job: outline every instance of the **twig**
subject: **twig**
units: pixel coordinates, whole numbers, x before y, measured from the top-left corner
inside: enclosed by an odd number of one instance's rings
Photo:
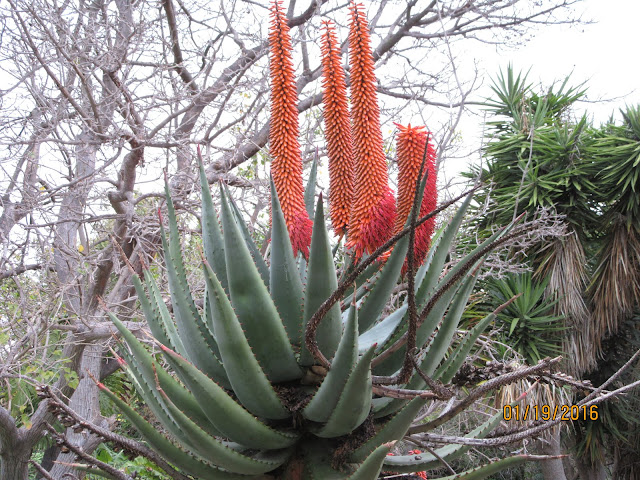
[[[437,427],[445,423],[466,409],[478,399],[490,391],[525,377],[532,375],[539,374],[543,371],[560,362],[562,357],[557,357],[552,359],[548,359],[541,360],[536,366],[528,367],[493,378],[474,390],[465,398],[458,403],[446,413],[427,423],[410,428],[408,432],[410,434],[425,432]]]
[[[56,443],[66,448],[75,454],[78,458],[99,469],[104,471],[118,480],[133,480],[131,477],[86,453],[82,450],[68,441],[65,435],[57,432],[53,426],[46,421],[46,428],[50,434],[56,441]]]

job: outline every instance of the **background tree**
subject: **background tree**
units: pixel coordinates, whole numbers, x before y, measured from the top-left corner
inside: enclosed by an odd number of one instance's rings
[[[0,379],[3,383],[0,411],[0,477],[25,478],[31,452],[42,436],[46,423],[55,421],[45,402],[37,402],[28,386],[45,379],[67,394],[69,405],[85,418],[109,427],[109,420],[100,417],[97,389],[88,374],[103,379],[119,367],[107,351],[114,330],[97,306],[100,297],[123,319],[137,320],[130,271],[122,266],[121,249],[136,271],[157,252],[159,241],[157,220],[151,213],[154,200],[165,197],[155,181],[166,167],[178,206],[191,212],[194,178],[193,145],[205,145],[209,181],[221,179],[240,188],[235,192],[243,209],[255,220],[266,205],[266,175],[261,165],[269,130],[267,111],[267,2],[240,1],[212,2],[164,0],[158,3],[118,0],[63,2],[9,0],[0,7],[3,46],[0,61],[6,87],[2,90],[1,166],[5,173],[1,182],[0,257],[3,303]],[[438,152],[445,153],[458,118],[475,85],[450,82],[457,69],[448,47],[459,39],[504,40],[508,34],[519,34],[539,24],[572,21],[565,15],[577,0],[531,2],[482,1],[375,3],[368,13],[373,32],[374,61],[380,69],[378,89],[384,105],[383,116],[407,114],[409,105],[431,110],[457,108],[458,112],[430,129],[437,133]],[[306,158],[317,147],[320,64],[314,43],[322,17],[340,3],[316,0],[303,4],[292,0],[286,14],[293,33],[303,127]],[[88,453],[98,444],[99,438],[69,431],[68,437]],[[59,461],[49,472],[56,479],[69,472],[69,455],[49,451]],[[35,364],[51,378],[24,369]],[[415,62],[412,58],[429,58],[429,62]],[[240,166],[253,157],[252,166]]]

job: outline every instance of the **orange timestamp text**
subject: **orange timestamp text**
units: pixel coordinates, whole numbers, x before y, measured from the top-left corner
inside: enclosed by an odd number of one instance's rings
[[[587,406],[571,405],[557,405],[553,406],[545,404],[546,405],[514,405],[516,406],[506,405],[503,408],[503,417],[505,421],[528,421],[526,420],[536,421],[540,420],[547,421],[552,421],[558,419],[562,421],[591,420],[598,420],[598,405]]]

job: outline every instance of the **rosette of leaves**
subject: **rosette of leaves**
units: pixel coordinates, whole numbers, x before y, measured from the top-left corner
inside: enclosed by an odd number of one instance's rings
[[[404,304],[389,315],[382,314],[397,282],[415,231],[418,201],[410,221],[413,225],[356,265],[338,282],[321,199],[317,203],[308,262],[295,258],[278,198],[272,187],[272,242],[268,264],[260,255],[237,211],[222,187],[219,221],[201,165],[203,252],[202,268],[206,285],[202,310],[196,306],[186,276],[174,206],[167,194],[169,236],[163,235],[163,249],[174,315],[169,312],[153,276],[147,271],[134,281],[143,312],[153,336],[156,353],[150,351],[114,315],[110,316],[123,337],[122,364],[164,431],[160,431],[118,397],[100,385],[147,441],[151,448],[186,474],[207,480],[256,478],[327,479],[376,479],[381,471],[416,472],[431,469],[464,453],[470,446],[448,445],[429,454],[387,456],[391,446],[405,435],[416,415],[429,399],[437,399],[445,387],[426,388],[429,382],[449,382],[464,360],[475,340],[496,315],[490,313],[452,350],[448,350],[475,281],[475,268],[489,251],[515,233],[513,223],[496,234],[443,274],[449,248],[469,203],[468,196],[415,275],[410,265],[411,292]],[[526,460],[527,456],[513,456],[462,474],[455,478],[475,479]],[[498,414],[468,434],[470,438],[486,436],[503,418]],[[373,260],[396,242],[383,266]],[[420,369],[406,368],[409,357],[416,362]],[[355,283],[360,287],[347,291]]]
[[[497,316],[496,324],[502,327],[501,340],[512,347],[515,351],[524,356],[528,364],[537,364],[542,358],[560,355],[562,351],[557,341],[557,337],[562,335],[567,330],[562,321],[564,317],[554,314],[554,307],[558,301],[544,296],[549,282],[549,278],[539,281],[535,280],[530,271],[520,274],[509,274],[502,278],[490,279],[487,283],[490,301],[487,307],[488,312],[517,295],[520,295]]]

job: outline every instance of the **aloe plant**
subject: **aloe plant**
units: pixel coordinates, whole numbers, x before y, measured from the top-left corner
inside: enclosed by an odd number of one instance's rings
[[[409,323],[408,302],[389,315],[383,315],[385,304],[397,282],[410,241],[408,234],[401,238],[365,293],[342,313],[338,302],[327,309],[325,300],[345,287],[344,280],[339,286],[320,197],[316,207],[307,271],[302,273],[293,252],[278,196],[272,188],[272,240],[267,283],[261,274],[264,259],[254,260],[250,237],[245,236],[224,187],[220,189],[221,207],[218,220],[204,172],[201,166],[203,201],[202,221],[204,244],[202,268],[206,286],[203,310],[199,310],[191,294],[180,249],[180,240],[174,207],[168,196],[169,238],[164,241],[164,256],[175,317],[170,316],[151,273],[134,282],[160,357],[149,351],[114,315],[110,315],[128,347],[121,349],[122,362],[139,392],[165,430],[161,432],[101,384],[101,389],[117,404],[154,450],[180,469],[196,478],[213,479],[256,478],[267,473],[276,478],[376,479],[381,470],[420,471],[436,466],[438,459],[429,454],[386,457],[393,442],[402,438],[430,396],[423,377],[414,370],[401,385],[416,393],[410,398],[390,398],[383,395],[393,390],[381,375],[400,372],[406,355],[393,345],[401,344]],[[494,317],[493,313],[447,356],[446,354],[476,278],[470,271],[513,226],[509,226],[472,252],[445,275],[441,275],[447,254],[470,199],[469,195],[441,236],[415,277],[415,303],[419,314],[415,336],[420,370],[434,380],[449,381],[463,361],[473,341]],[[485,436],[501,421],[499,414],[468,435],[475,438]],[[465,452],[465,446],[439,448],[435,453],[446,461]],[[309,332],[329,366],[324,366],[308,347]],[[313,332],[311,322],[319,309],[327,312]],[[514,457],[499,463],[500,467],[522,462],[525,457]],[[467,473],[462,478],[483,478],[483,469]],[[367,265],[365,261],[350,273],[353,278]]]

